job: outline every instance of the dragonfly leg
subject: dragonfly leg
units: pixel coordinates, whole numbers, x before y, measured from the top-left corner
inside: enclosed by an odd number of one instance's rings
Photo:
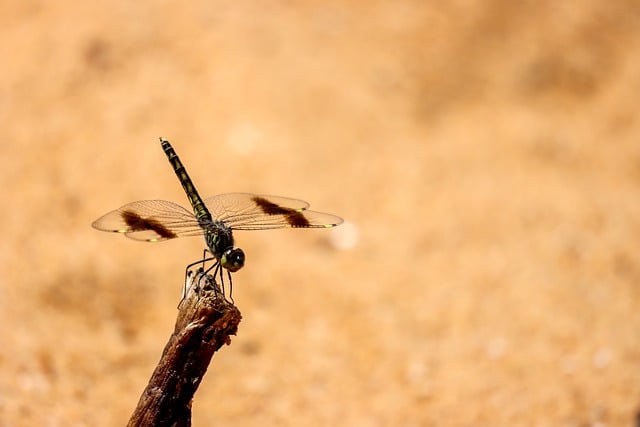
[[[203,252],[203,258],[187,265],[185,272],[185,283],[182,294],[182,299],[184,299],[187,291],[186,286],[188,275],[191,268],[201,263],[202,265],[199,270],[201,270],[202,274],[198,280],[197,287],[201,289],[200,281],[205,277],[213,270],[214,270],[212,274],[214,282],[214,291],[217,292],[217,288],[216,286],[218,277],[220,280],[220,287],[223,295],[226,299],[225,285],[224,272],[225,270],[220,263],[219,260],[212,256],[207,258],[207,252],[212,253],[206,248]],[[231,273],[226,269],[229,285],[229,301],[234,305],[234,301],[232,295],[232,290],[233,292]],[[205,263],[209,261],[215,261],[210,267],[205,269]]]
[[[205,262],[212,259],[212,258],[207,259],[207,252],[211,252],[207,249],[209,248],[205,248],[203,251],[202,263],[202,267],[204,271]],[[213,254],[212,255],[213,257]]]
[[[186,290],[188,276],[190,269],[194,266],[202,263],[202,269],[204,273],[203,274],[198,281],[197,286],[200,287],[200,281],[206,274],[210,269],[205,272],[204,269],[205,262],[211,261],[215,259],[214,257],[206,258],[206,252],[207,252],[206,248],[203,254],[203,259],[193,262],[187,265],[185,269],[185,279],[182,294],[182,299],[186,298],[187,288]]]
[[[211,270],[215,268],[213,275],[213,283],[214,291],[217,295],[218,289],[216,279],[216,275],[218,274],[218,270],[220,267],[220,263],[216,259],[216,262],[207,269],[203,271],[203,272],[199,280],[200,281],[201,280],[208,275]],[[223,295],[224,293],[224,289],[222,289]],[[198,283],[199,288],[200,287],[200,283]],[[211,259],[214,259],[212,258],[208,259],[207,260],[207,261]]]
[[[214,273],[214,277],[219,277],[222,291],[226,300],[226,294],[224,274],[225,269],[218,263],[216,270]],[[233,304],[235,303],[232,297],[232,281],[230,271],[226,270],[228,276],[229,284],[229,300],[227,300]]]
[[[202,269],[204,272],[205,263],[207,262],[215,259],[216,258],[212,256],[208,258],[207,257],[207,252],[211,252],[209,250],[205,248],[203,251],[203,258],[200,260],[198,260],[187,265],[185,271],[185,278],[190,268],[200,263],[202,263]]]
[[[234,306],[235,304],[232,295],[233,291],[233,287],[232,282],[231,272],[228,270],[227,269],[227,273],[229,281],[229,295],[230,301]]]

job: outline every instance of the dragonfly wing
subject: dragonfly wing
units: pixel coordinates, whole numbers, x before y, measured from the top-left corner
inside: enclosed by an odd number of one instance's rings
[[[228,193],[206,198],[205,203],[214,218],[222,221],[234,230],[256,230],[286,228],[326,228],[335,226],[343,222],[341,218],[334,215],[308,210],[309,204],[302,200],[278,196],[262,195],[247,193]]]
[[[183,236],[190,236],[202,234],[202,230],[193,214],[181,206],[165,200],[143,200],[130,203],[106,214],[93,222],[92,226],[98,230],[122,233],[135,240],[155,242]]]

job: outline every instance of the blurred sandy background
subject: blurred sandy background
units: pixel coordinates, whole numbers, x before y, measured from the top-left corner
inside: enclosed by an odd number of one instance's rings
[[[184,266],[200,256],[204,241],[194,238],[149,245],[93,230],[89,224],[100,215],[133,200],[159,198],[188,203],[158,143],[159,135],[171,140],[203,196],[232,191],[248,191],[304,198],[316,209],[342,215],[354,228],[236,233],[236,241],[247,253],[246,267],[235,275],[235,300],[244,317],[233,343],[217,354],[194,402],[194,426],[425,426],[429,425],[630,426],[640,405],[640,4],[630,1],[459,2],[400,1],[396,2],[164,1],[151,6],[134,2],[3,2],[0,6],[0,233],[0,426],[105,426],[126,424],[173,328]]]

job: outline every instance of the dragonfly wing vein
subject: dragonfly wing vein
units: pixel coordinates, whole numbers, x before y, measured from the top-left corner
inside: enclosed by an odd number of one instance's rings
[[[163,200],[142,200],[127,204],[116,210],[109,212],[95,221],[92,226],[99,230],[123,233],[128,237],[135,240],[150,241],[160,241],[183,236],[192,236],[202,234],[203,231],[192,213],[175,203]]]
[[[278,196],[262,195],[247,193],[228,193],[206,198],[205,203],[214,218],[223,222],[234,230],[256,230],[286,228],[325,228],[334,226],[342,223],[342,219],[334,215],[308,210],[309,204],[302,200]]]

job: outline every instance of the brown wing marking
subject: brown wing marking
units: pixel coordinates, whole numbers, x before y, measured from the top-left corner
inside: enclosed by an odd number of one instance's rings
[[[170,239],[178,236],[176,234],[168,229],[157,220],[150,218],[144,218],[132,211],[128,210],[122,210],[121,215],[123,220],[130,229],[130,232],[142,231],[147,230],[151,230],[158,234],[161,238]]]
[[[254,196],[251,200],[261,209],[264,214],[269,215],[283,215],[291,227],[307,227],[311,226],[307,218],[300,212],[291,208],[282,207],[260,196]]]

